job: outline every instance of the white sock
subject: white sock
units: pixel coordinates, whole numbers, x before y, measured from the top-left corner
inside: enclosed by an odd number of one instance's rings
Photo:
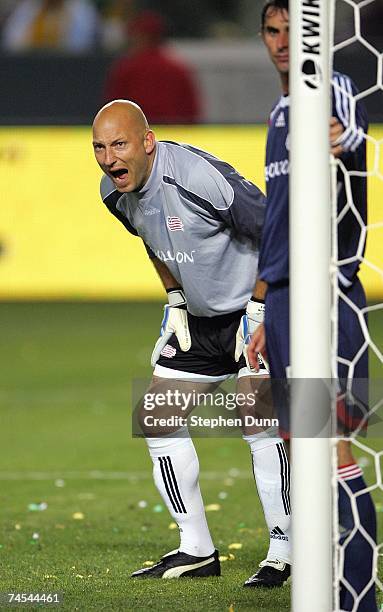
[[[289,462],[283,442],[281,438],[260,437],[256,435],[242,437],[249,445],[251,450],[254,476],[270,535],[270,543],[267,558],[291,563],[290,530],[290,477]]]
[[[179,431],[172,435],[159,438],[147,438],[146,440],[153,463],[153,474],[155,483],[171,515],[178,525],[180,533],[180,551],[194,556],[203,557],[208,556],[214,552],[215,548],[212,541],[206,519],[205,512],[198,480],[199,474],[199,463],[195,448],[190,436],[186,433],[186,437],[180,437]]]

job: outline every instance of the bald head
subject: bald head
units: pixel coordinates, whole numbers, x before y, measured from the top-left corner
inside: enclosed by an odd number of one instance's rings
[[[101,123],[106,121],[113,122],[125,122],[136,128],[138,130],[142,130],[144,131],[149,129],[149,124],[141,108],[135,103],[129,100],[118,99],[120,100],[115,100],[105,105],[99,110],[94,119],[93,128],[94,129]]]
[[[115,100],[102,107],[94,118],[93,125],[93,145],[96,158],[101,168],[114,182],[118,190],[122,192],[139,191],[143,186],[149,177],[155,156],[155,137],[141,108],[133,102],[128,100]]]

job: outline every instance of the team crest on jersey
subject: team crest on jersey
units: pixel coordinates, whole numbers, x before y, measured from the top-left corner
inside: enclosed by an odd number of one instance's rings
[[[179,217],[173,216],[168,216],[166,220],[167,224],[167,228],[168,227],[170,231],[184,231],[184,225],[182,221]]]

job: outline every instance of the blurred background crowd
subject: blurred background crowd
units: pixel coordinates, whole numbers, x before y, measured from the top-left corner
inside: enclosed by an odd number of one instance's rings
[[[230,0],[163,0],[160,4],[153,0],[0,0],[3,49],[13,52],[24,50],[57,49],[79,52],[97,48],[109,51],[122,49],[128,45],[132,34],[130,26],[139,12],[146,10],[159,11],[167,24],[169,36],[179,38],[222,37],[242,37],[254,34],[261,1],[241,0],[234,2]],[[255,12],[254,20],[248,18]]]
[[[263,0],[161,0],[161,4],[155,0],[0,0],[0,22],[1,42],[3,50],[10,52],[48,50],[61,50],[78,53],[98,49],[109,51],[117,51],[128,47],[135,35],[132,27],[137,16],[143,11],[155,11],[162,17],[167,34],[172,38],[243,38],[255,36],[259,30],[259,19]],[[379,2],[370,2],[363,9],[362,34],[369,39],[381,40],[381,24],[383,20],[383,4]],[[339,17],[338,22],[341,30],[353,34],[353,29],[347,14],[353,10],[352,3],[338,2]]]
[[[131,98],[141,104],[153,123],[265,122],[271,101],[277,95],[278,85],[274,72],[267,61],[259,36],[260,16],[263,0],[119,0],[0,0],[0,66],[7,88],[0,102],[0,120],[3,124],[26,123],[88,123],[97,108],[104,102],[117,97]],[[361,33],[366,44],[356,39],[342,51],[346,58],[339,67],[346,71],[350,65],[356,72],[355,78],[361,88],[371,86],[377,73],[373,49],[383,51],[383,3],[378,0],[363,4],[361,11]],[[344,0],[337,0],[336,38],[341,42],[355,35],[353,6]]]

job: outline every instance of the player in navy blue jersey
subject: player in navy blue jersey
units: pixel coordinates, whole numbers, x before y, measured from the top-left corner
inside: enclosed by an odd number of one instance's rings
[[[153,378],[137,415],[145,437],[153,464],[154,481],[180,531],[180,546],[151,567],[133,573],[134,578],[171,578],[183,576],[201,577],[219,575],[221,566],[208,527],[198,480],[199,472],[198,458],[186,423],[181,422],[198,403],[198,397],[216,390],[219,383],[234,375],[237,379],[237,405],[240,394],[243,408],[250,417],[255,410],[247,400],[255,401],[256,414],[267,418],[272,404],[269,397],[269,375],[264,363],[260,359],[260,373],[250,369],[247,362],[247,340],[263,318],[263,283],[256,283],[259,243],[265,212],[265,198],[258,188],[227,163],[196,147],[179,142],[157,141],[141,109],[131,101],[119,100],[105,105],[96,116],[93,126],[93,145],[96,158],[104,173],[101,182],[101,195],[106,206],[131,234],[140,236],[168,294],[161,334],[152,354]],[[282,585],[290,576],[289,507],[289,467],[285,447],[276,427],[272,428],[265,425],[243,427],[243,436],[250,448],[254,475],[270,533],[269,558],[276,573],[265,572],[258,584],[268,587]],[[134,262],[126,261],[127,271]]]
[[[287,0],[273,0],[265,3],[262,14],[262,37],[271,59],[280,75],[283,93],[271,111],[267,141],[265,174],[267,190],[267,203],[259,263],[259,277],[267,283],[265,303],[265,322],[255,332],[249,346],[249,362],[257,369],[257,354],[266,350],[272,379],[284,379],[289,362],[289,205],[288,197],[289,169],[289,17]],[[351,379],[365,381],[368,376],[367,348],[363,352],[364,339],[360,321],[352,305],[359,309],[366,305],[366,299],[358,275],[360,256],[363,252],[365,235],[361,232],[367,218],[366,165],[366,147],[367,117],[363,104],[358,100],[354,108],[350,100],[357,92],[355,85],[347,75],[334,72],[332,76],[332,114],[329,131],[331,153],[341,160],[337,178],[338,209],[339,215],[338,235],[339,283],[338,376],[341,389],[344,382]],[[352,455],[350,443],[343,440],[338,442],[338,500],[341,541],[345,541],[355,526],[351,504],[351,496],[358,494],[355,498],[359,513],[360,528],[346,546],[340,593],[340,606],[342,610],[375,611],[376,605],[374,584],[367,587],[374,573],[374,552],[370,542],[376,541],[376,525],[375,510],[360,469]],[[288,405],[279,401],[280,418],[288,432]],[[343,434],[347,432],[351,406],[346,406]],[[366,588],[356,609],[353,595],[349,584],[358,596]],[[348,186],[345,177],[348,171],[355,171],[361,174],[351,174]],[[355,209],[349,208],[350,192]],[[368,533],[370,543],[364,538],[363,529]],[[257,582],[257,574],[252,578]]]

